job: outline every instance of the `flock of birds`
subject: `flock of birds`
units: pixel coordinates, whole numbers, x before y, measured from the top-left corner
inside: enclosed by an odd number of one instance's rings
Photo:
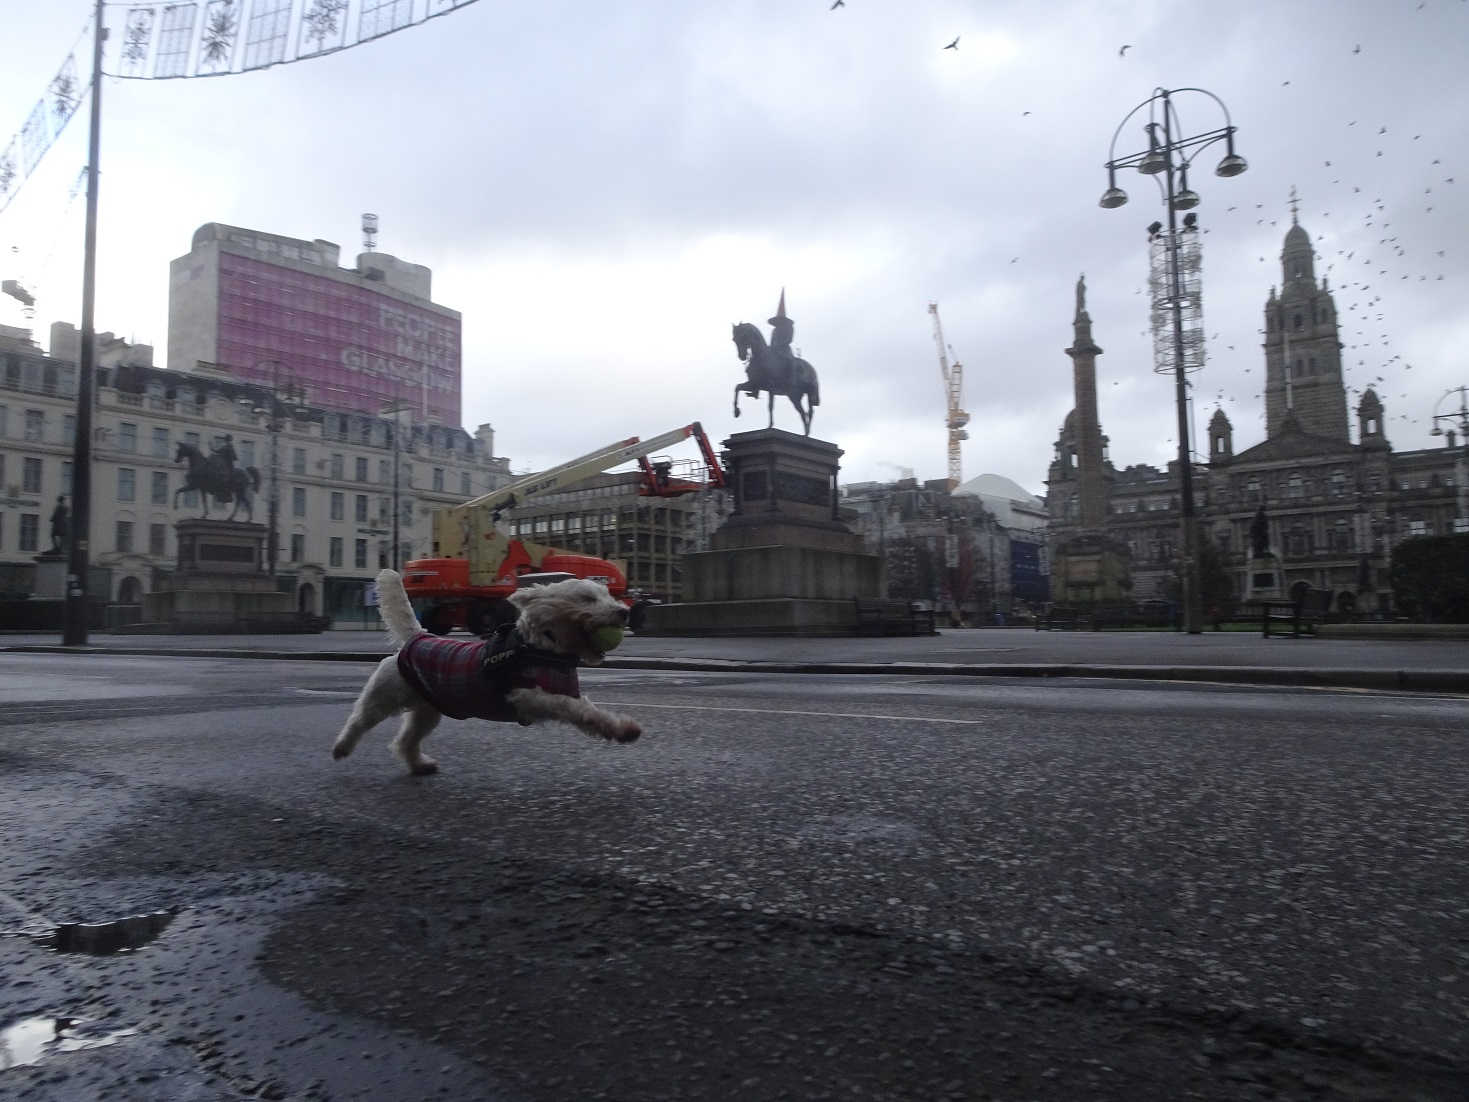
[[[1432,250],[1432,255],[1410,246],[1400,225],[1410,215],[1433,216],[1435,188],[1453,187],[1456,177],[1443,167],[1442,157],[1416,157],[1425,174],[1421,211],[1391,210],[1383,197],[1363,198],[1375,189],[1351,182],[1351,203],[1320,211],[1314,234],[1317,281],[1326,280],[1336,302],[1344,381],[1353,406],[1369,386],[1383,398],[1409,399],[1409,392],[1394,385],[1408,382],[1399,373],[1413,370],[1394,345],[1387,319],[1387,288],[1401,285],[1444,281],[1445,249]],[[1391,135],[1386,123],[1376,128],[1372,159],[1403,166],[1414,159],[1411,153],[1385,159]],[[1328,158],[1323,167],[1334,170],[1331,187],[1341,187],[1348,172]],[[1338,240],[1350,243],[1324,256],[1330,232],[1339,231]],[[1254,225],[1278,227],[1282,220],[1261,213]],[[1391,416],[1404,421],[1419,420],[1421,411],[1402,411]],[[1345,123],[1352,135],[1371,133],[1367,126],[1357,131],[1358,119]],[[1119,46],[1117,56],[1125,59],[1133,46],[1129,43]],[[941,49],[958,50],[961,36],[956,36]],[[1222,387],[1214,397],[1222,407],[1227,395]],[[845,7],[845,0],[834,0],[829,10]],[[1362,55],[1362,44],[1355,43],[1350,54]],[[1227,207],[1226,215],[1236,214],[1241,208],[1236,205]],[[1419,142],[1424,135],[1415,132],[1409,144]],[[1264,211],[1265,203],[1255,203],[1255,211]],[[1263,390],[1252,395],[1255,400],[1263,399]],[[1425,9],[1427,0],[1416,5],[1419,12]],[[1274,259],[1261,254],[1262,265]],[[1291,87],[1291,79],[1284,79],[1280,86]],[[1246,366],[1243,372],[1254,375],[1254,368]],[[1367,244],[1360,244],[1365,229]]]

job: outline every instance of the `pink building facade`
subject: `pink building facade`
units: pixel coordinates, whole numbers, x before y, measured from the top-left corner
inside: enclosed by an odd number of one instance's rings
[[[338,267],[339,247],[323,240],[307,241],[211,223],[195,232],[191,252],[171,263],[168,367],[182,371],[194,371],[202,364],[223,367],[240,379],[264,384],[294,382],[305,388],[307,402],[327,408],[375,414],[394,401],[412,409],[418,421],[455,427],[462,424],[461,314],[431,301],[431,271],[377,251],[359,254],[354,270]]]

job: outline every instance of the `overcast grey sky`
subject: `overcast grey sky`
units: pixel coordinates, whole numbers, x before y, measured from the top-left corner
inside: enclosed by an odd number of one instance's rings
[[[1230,180],[1211,174],[1222,150],[1205,151],[1191,182],[1203,197],[1205,326],[1210,360],[1195,382],[1196,428],[1222,404],[1241,450],[1263,438],[1261,313],[1278,267],[1292,185],[1341,312],[1349,386],[1377,385],[1395,448],[1428,447],[1431,412],[1446,388],[1469,383],[1468,78],[1469,4],[1461,0],[1285,0],[1281,2],[993,2],[777,0],[479,3],[331,57],[218,79],[105,82],[97,325],[166,350],[168,265],[211,220],[340,244],[347,259],[360,249],[360,212],[380,215],[379,249],[434,270],[434,299],[464,313],[464,424],[492,423],[515,471],[545,467],[629,434],[649,435],[699,418],[714,438],[765,425],[763,403],[731,418],[731,390],[742,377],[729,325],[769,318],[784,286],[798,349],[819,371],[823,395],[812,430],[845,448],[843,480],[946,475],[945,403],[926,304],[939,302],[946,338],[965,367],[964,404],[973,417],[963,455],[965,479],[993,470],[1041,493],[1058,427],[1073,402],[1069,343],[1075,279],[1085,271],[1096,342],[1101,416],[1114,464],[1164,463],[1176,453],[1172,379],[1153,374],[1145,294],[1147,224],[1165,214],[1153,182],[1134,173],[1119,180],[1133,201],[1117,211],[1098,208],[1113,130],[1155,87],[1205,87],[1228,105],[1250,171]],[[78,316],[83,198],[65,199],[85,159],[85,107],[0,221],[0,265],[37,287],[36,330]],[[0,139],[17,130],[74,44],[85,71],[87,0],[51,0],[6,33],[0,72]],[[1189,133],[1223,125],[1216,107],[1197,95],[1178,100]],[[1145,144],[1139,125],[1118,137],[1119,155]],[[800,431],[789,405],[776,410],[776,426]],[[26,324],[5,298],[0,323]]]

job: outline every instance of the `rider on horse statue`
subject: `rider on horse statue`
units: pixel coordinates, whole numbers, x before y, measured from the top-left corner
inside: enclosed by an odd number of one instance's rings
[[[773,327],[768,350],[772,375],[781,382],[788,382],[791,377],[795,355],[792,349],[794,322],[786,315],[784,288],[782,288],[776,315],[768,319],[768,323]]]
[[[218,485],[229,486],[232,480],[231,475],[238,463],[238,456],[233,446],[231,433],[224,433],[223,442],[213,449],[209,457],[209,463]],[[229,495],[216,495],[227,501]]]

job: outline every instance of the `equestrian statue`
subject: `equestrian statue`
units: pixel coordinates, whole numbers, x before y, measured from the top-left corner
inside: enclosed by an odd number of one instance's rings
[[[794,325],[785,312],[784,290],[782,289],[777,312],[768,322],[772,327],[772,337],[768,346],[759,329],[751,323],[743,322],[733,325],[732,332],[738,355],[746,366],[747,379],[734,387],[733,416],[740,416],[738,400],[741,393],[757,398],[762,389],[768,396],[769,427],[773,428],[774,398],[778,394],[787,396],[801,418],[804,435],[809,436],[814,407],[820,403],[818,378],[814,368],[806,361],[794,355],[791,347]]]
[[[180,441],[177,445],[174,462],[188,462],[188,468],[183,485],[174,494],[174,508],[178,505],[179,496],[193,490],[200,491],[204,518],[209,516],[209,500],[212,495],[217,506],[234,502],[228,520],[234,520],[242,505],[249,520],[253,520],[253,499],[261,485],[260,473],[255,466],[239,468],[230,433],[224,435],[224,442],[206,457],[196,445]]]

